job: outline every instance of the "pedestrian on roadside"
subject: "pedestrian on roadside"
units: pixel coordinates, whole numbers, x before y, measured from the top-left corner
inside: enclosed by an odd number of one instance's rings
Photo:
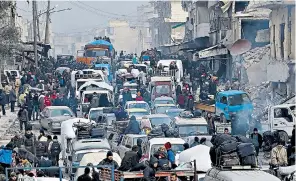
[[[14,112],[15,110],[15,104],[17,99],[16,96],[15,88],[13,87],[10,91],[9,97],[11,108],[11,112]]]
[[[6,102],[6,96],[4,92],[3,93],[3,89],[0,89],[0,101],[1,109],[4,117],[6,114],[5,108]]]
[[[261,135],[261,134],[258,133],[258,129],[256,128],[254,128],[253,132],[250,137],[251,137],[252,141],[252,142],[254,145],[256,151],[256,155],[257,157],[259,153],[259,149],[262,147],[263,139]]]
[[[27,124],[27,126],[23,141],[24,145],[27,150],[33,154],[35,154],[36,150],[36,138],[34,134],[32,132],[32,126]]]
[[[9,83],[7,83],[4,88],[6,96],[6,103],[7,105],[10,101],[9,99],[10,93],[10,89],[11,91],[12,87]]]
[[[59,155],[61,151],[61,145],[58,141],[58,139],[56,135],[53,138],[53,140],[50,144],[49,142],[48,150],[51,156],[51,159],[56,167],[58,164],[59,159]]]
[[[23,129],[23,124],[26,131],[27,128],[27,125],[29,121],[29,115],[27,110],[28,106],[24,106],[22,107],[21,107],[18,113],[18,117],[20,124],[20,131],[24,130]]]

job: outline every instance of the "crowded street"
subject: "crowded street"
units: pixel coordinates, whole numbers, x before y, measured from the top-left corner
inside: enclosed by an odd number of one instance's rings
[[[0,31],[0,82],[0,181],[194,181],[296,181],[295,152],[295,128],[296,116],[295,105],[295,29],[295,2],[245,1],[168,1],[119,2],[81,1],[58,2],[54,7],[49,0],[45,2],[30,1],[24,2],[0,1],[0,11],[3,17],[8,17],[10,23]],[[96,26],[90,30],[85,28],[88,22],[80,22],[83,28],[82,32],[73,31],[78,25],[69,23],[70,19],[80,20],[81,15],[91,21],[105,22],[92,16],[108,18],[108,26],[104,28]],[[28,11],[32,20],[30,28],[21,25]],[[136,12],[136,16],[124,11],[127,6]],[[38,12],[37,7],[45,6],[47,10]],[[114,10],[119,6],[121,11]],[[58,32],[66,28],[64,33]],[[44,38],[39,35],[45,33]]]

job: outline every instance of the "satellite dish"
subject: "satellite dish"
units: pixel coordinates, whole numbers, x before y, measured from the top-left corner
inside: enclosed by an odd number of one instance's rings
[[[240,39],[236,41],[231,47],[229,51],[230,51],[230,54],[236,56],[234,55],[239,55],[244,53],[250,50],[251,48],[251,44],[252,46],[251,42],[245,39]]]
[[[192,31],[193,30],[193,26],[190,22],[190,24],[188,24],[188,30]]]

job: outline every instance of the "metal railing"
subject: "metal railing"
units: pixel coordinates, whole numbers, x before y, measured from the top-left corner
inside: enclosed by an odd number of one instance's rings
[[[59,180],[62,181],[63,181],[63,169],[67,168],[69,171],[69,169],[72,170],[72,168],[77,168],[75,169],[81,168],[85,168],[87,167],[92,168],[96,168],[100,169],[99,175],[100,175],[101,180],[108,181],[115,181],[115,171],[114,166],[109,166],[105,165],[101,166],[102,165],[99,165],[95,166],[81,166],[63,167],[59,167],[55,166],[49,167],[20,167],[6,168],[5,171],[5,176],[7,181],[9,180],[9,171],[20,170],[24,170],[26,171],[31,170],[29,171],[36,170],[43,170],[41,171],[48,170],[58,170],[59,176]],[[25,177],[23,178],[17,180],[29,180],[30,177]],[[70,180],[74,180],[74,179],[73,175],[70,175]],[[34,180],[36,179],[31,179]],[[117,175],[116,177],[118,177]]]
[[[160,76],[171,77],[176,76],[177,72],[177,70],[169,70],[167,71],[163,70],[155,69],[153,73],[155,77],[156,76]]]

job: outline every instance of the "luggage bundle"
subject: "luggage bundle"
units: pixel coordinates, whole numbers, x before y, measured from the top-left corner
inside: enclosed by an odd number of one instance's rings
[[[213,145],[210,150],[210,157],[212,162],[214,166],[221,166],[228,167],[240,165],[245,166],[249,166],[256,167],[257,165],[256,153],[254,145],[253,145],[251,140],[245,137],[241,136],[233,136],[226,134],[219,134],[212,137],[211,142]]]

